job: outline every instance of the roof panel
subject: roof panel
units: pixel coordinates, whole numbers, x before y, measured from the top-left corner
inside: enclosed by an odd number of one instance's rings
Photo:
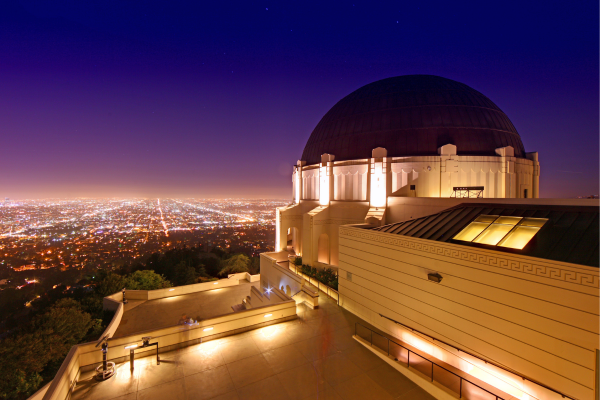
[[[523,204],[462,204],[439,213],[412,220],[405,221],[372,229],[393,234],[476,247],[481,247],[498,251],[528,255],[529,256],[598,267],[599,218],[598,207],[578,206],[531,205]],[[454,236],[480,215],[494,215],[545,218],[549,220],[522,250],[452,240]]]

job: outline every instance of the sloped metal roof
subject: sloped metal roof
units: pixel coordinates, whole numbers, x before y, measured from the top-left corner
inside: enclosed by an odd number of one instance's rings
[[[373,228],[378,231],[424,239],[482,248],[583,265],[599,267],[599,223],[598,208],[591,206],[518,205],[494,204],[477,204],[471,203],[456,206],[439,213],[419,218]],[[522,250],[455,240],[451,239],[480,215],[520,216],[519,217],[545,218],[549,220]]]

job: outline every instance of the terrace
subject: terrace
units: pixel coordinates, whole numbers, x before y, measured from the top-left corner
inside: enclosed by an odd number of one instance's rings
[[[157,399],[299,399],[434,399],[430,395],[353,338],[355,322],[366,323],[338,306],[335,301],[321,296],[319,308],[314,310],[301,303],[296,306],[297,319],[197,344],[160,354],[160,365],[157,365],[155,354],[135,360],[133,372],[128,361],[118,364],[116,376],[104,382],[95,381],[92,371],[82,372],[72,394],[72,399],[104,400]]]

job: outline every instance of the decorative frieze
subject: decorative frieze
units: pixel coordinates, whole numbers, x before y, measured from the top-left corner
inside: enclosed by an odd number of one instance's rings
[[[528,261],[522,261],[506,256],[496,255],[492,256],[467,249],[459,249],[454,247],[465,247],[463,246],[436,242],[423,239],[413,239],[398,235],[348,227],[340,227],[339,236],[355,237],[394,246],[461,260],[513,271],[590,287],[600,288],[599,275],[559,267],[555,265],[550,265]]]

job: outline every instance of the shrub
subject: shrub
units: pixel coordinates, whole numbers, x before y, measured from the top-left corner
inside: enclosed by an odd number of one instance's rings
[[[302,273],[316,279],[322,283],[336,290],[338,289],[338,277],[336,273],[330,268],[326,268],[322,270],[317,270],[317,268],[306,265],[302,265],[301,270]]]

